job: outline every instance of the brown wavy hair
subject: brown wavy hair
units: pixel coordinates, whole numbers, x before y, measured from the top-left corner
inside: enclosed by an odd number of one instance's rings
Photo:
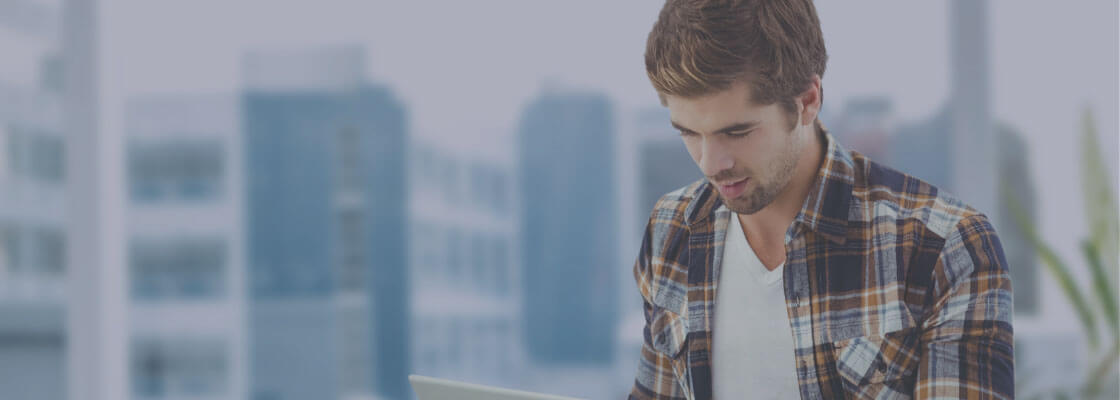
[[[818,17],[812,0],[667,0],[648,37],[645,58],[647,74],[658,94],[662,105],[666,105],[665,95],[693,98],[729,89],[735,81],[743,79],[750,83],[753,104],[764,105],[779,103],[792,117],[791,125],[795,123],[797,107],[794,98],[808,88],[814,74],[823,77],[827,60],[827,56]]]

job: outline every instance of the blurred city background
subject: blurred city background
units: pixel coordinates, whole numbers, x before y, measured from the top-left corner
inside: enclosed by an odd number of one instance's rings
[[[412,399],[408,373],[595,399],[624,398],[633,383],[644,320],[631,271],[649,210],[660,195],[700,178],[645,77],[642,52],[662,1],[342,1],[0,0],[0,397],[7,399]],[[958,195],[995,219],[1011,268],[1014,286],[1017,389],[1023,398],[1116,393],[1116,201],[1118,145],[1118,6],[1116,1],[818,1],[828,52],[822,121],[843,144]]]

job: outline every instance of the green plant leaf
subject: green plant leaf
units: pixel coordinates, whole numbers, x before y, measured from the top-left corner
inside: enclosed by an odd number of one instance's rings
[[[1120,364],[1120,341],[1114,341],[1110,350],[1106,353],[1097,366],[1092,369],[1088,382],[1086,384],[1085,393],[1090,397],[1096,397],[1100,392],[1102,384],[1108,380],[1110,372]]]
[[[1120,211],[1116,202],[1109,171],[1103,159],[1091,110],[1086,106],[1082,121],[1081,150],[1081,181],[1087,221],[1090,229],[1090,236],[1099,254],[1099,258],[1107,267],[1108,275],[1107,284],[1111,287],[1120,276],[1120,216]]]
[[[1111,288],[1107,275],[1102,266],[1098,251],[1093,240],[1087,239],[1082,242],[1082,249],[1086,259],[1092,277],[1094,292],[1098,300],[1101,305],[1113,336],[1116,337],[1120,328],[1118,321],[1116,301],[1115,295]]]
[[[1056,279],[1063,292],[1073,305],[1089,341],[1091,347],[1095,349],[1098,343],[1096,325],[1096,319],[1076,284],[1068,267],[1060,259],[1055,252],[1039,238],[1033,222],[1027,216],[1021,205],[1013,197],[1005,196],[1016,223],[1020,225],[1043,263]],[[1005,185],[1003,189],[1004,193],[1008,193]]]

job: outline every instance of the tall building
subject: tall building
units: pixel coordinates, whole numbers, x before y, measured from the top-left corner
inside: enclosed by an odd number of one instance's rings
[[[1038,214],[1037,193],[1030,176],[1029,157],[1025,140],[1021,134],[1007,125],[1000,125],[996,132],[996,143],[999,147],[996,157],[996,169],[997,183],[993,189],[996,193],[999,207],[984,212],[998,222],[996,226],[1010,267],[1015,294],[1014,299],[1015,313],[1021,315],[1037,314],[1040,310],[1041,289],[1037,256],[1024,228],[1018,225],[1008,203],[1013,199],[1022,206],[1026,216],[1035,221]],[[952,152],[948,133],[952,128],[947,109],[943,110],[932,118],[914,123],[903,124],[891,141],[891,160],[888,164],[955,194],[957,182],[953,176],[953,164],[971,164]]]
[[[4,398],[66,399],[67,356],[66,293],[67,275],[73,267],[67,252],[67,192],[71,180],[67,175],[66,151],[68,135],[63,117],[65,97],[61,87],[59,28],[60,9],[54,4],[23,0],[0,3],[0,39],[5,45],[5,57],[0,66],[0,392]]]
[[[503,386],[524,381],[525,354],[521,325],[522,291],[520,281],[522,271],[516,257],[517,215],[514,205],[515,188],[512,170],[512,154],[497,160],[484,158],[472,153],[418,140],[413,142],[410,174],[410,243],[412,328],[411,357],[412,373],[470,382]]]
[[[989,214],[993,224],[998,227],[1003,225],[996,210],[1002,205],[998,203],[998,152],[996,133],[991,103],[992,84],[990,78],[989,2],[985,0],[954,0],[949,3],[950,33],[950,100],[947,104],[951,129],[942,133],[952,137],[949,146],[955,159],[968,161],[948,163],[954,192],[975,208]]]
[[[247,396],[247,357],[245,267],[243,249],[243,197],[242,156],[237,104],[234,96],[168,96],[131,99],[125,110],[126,242],[129,310],[128,363],[130,393],[133,399],[171,399],[180,398],[241,399]]]
[[[672,127],[668,109],[663,107],[651,107],[638,110],[632,114],[631,123],[628,128],[634,155],[634,174],[629,178],[637,183],[631,189],[637,193],[626,205],[625,209],[634,211],[632,229],[626,235],[633,245],[623,254],[618,268],[620,292],[624,294],[620,301],[621,316],[618,320],[617,349],[618,361],[614,380],[619,383],[608,396],[614,398],[626,397],[632,387],[636,365],[640,357],[645,322],[641,298],[634,280],[632,267],[637,258],[641,240],[653,209],[659,197],[705,177],[692,159],[680,137],[679,131]]]
[[[938,187],[942,190],[953,192],[953,179],[949,165],[953,160],[950,145],[950,137],[948,133],[952,128],[947,107],[942,107],[934,116],[918,121],[901,123],[890,141],[890,166],[917,177]]]
[[[618,309],[617,282],[619,263],[617,237],[618,233],[615,170],[615,129],[611,104],[604,95],[592,93],[560,92],[543,93],[524,109],[519,127],[522,256],[524,295],[524,319],[528,352],[533,361],[543,364],[609,364],[613,361]]]
[[[364,52],[354,46],[303,50],[250,52],[244,59],[245,92],[242,100],[247,176],[247,232],[251,303],[252,397],[261,400],[352,397],[373,394],[394,399],[407,398],[409,362],[409,281],[407,271],[407,246],[406,111],[388,88],[365,82]]]
[[[880,162],[886,162],[890,149],[891,132],[895,130],[892,106],[890,99],[878,96],[868,96],[855,98],[846,100],[839,115],[833,117],[831,122],[828,126],[829,132],[848,148],[859,152],[873,160]]]
[[[640,111],[637,116],[638,149],[639,202],[637,208],[639,215],[637,222],[641,225],[640,229],[644,229],[656,201],[663,195],[703,178],[704,176],[689,154],[676,129],[671,126],[669,111],[664,108],[654,108]]]
[[[988,20],[988,1],[955,0],[949,3],[951,88],[948,101],[937,114],[926,120],[901,127],[892,152],[896,165],[953,193],[977,209],[988,214],[996,225],[1000,227],[999,217],[995,211],[998,206],[998,161],[999,151],[990,103],[991,84],[989,79]]]
[[[51,380],[63,379],[65,280],[69,263],[66,254],[66,211],[65,137],[60,127],[58,94],[0,81],[0,322],[0,371],[12,371],[11,375],[0,373],[0,388],[14,388],[32,398],[61,398],[62,392]]]
[[[1015,313],[1029,315],[1038,313],[1040,293],[1037,258],[1023,228],[1017,224],[1006,202],[1010,200],[1000,192],[1012,193],[1030,217],[1037,214],[1035,189],[1031,181],[1025,141],[1020,134],[1007,126],[996,126],[991,112],[987,44],[987,1],[956,0],[950,3],[952,70],[952,89],[948,103],[936,114],[925,120],[902,124],[890,142],[891,152],[889,165],[920,178],[956,195],[991,218],[999,233],[1010,267],[1015,293]]]
[[[1009,203],[1014,200],[1025,213],[1024,217],[1032,221],[1038,221],[1038,214],[1039,203],[1036,189],[1031,178],[1030,159],[1027,144],[1022,134],[1007,124],[1000,124],[997,128],[997,142],[999,146],[999,175],[1000,193],[999,202],[1002,206],[997,209],[998,219],[1001,223],[999,234],[1010,269],[1013,287],[1015,312],[1020,315],[1036,315],[1040,312],[1041,294],[1041,280],[1036,253],[1025,229],[1019,225]]]

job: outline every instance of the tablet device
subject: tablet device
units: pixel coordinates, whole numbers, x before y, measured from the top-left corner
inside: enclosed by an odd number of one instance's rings
[[[579,400],[574,398],[542,394],[480,385],[416,375],[410,375],[409,380],[419,400]]]

